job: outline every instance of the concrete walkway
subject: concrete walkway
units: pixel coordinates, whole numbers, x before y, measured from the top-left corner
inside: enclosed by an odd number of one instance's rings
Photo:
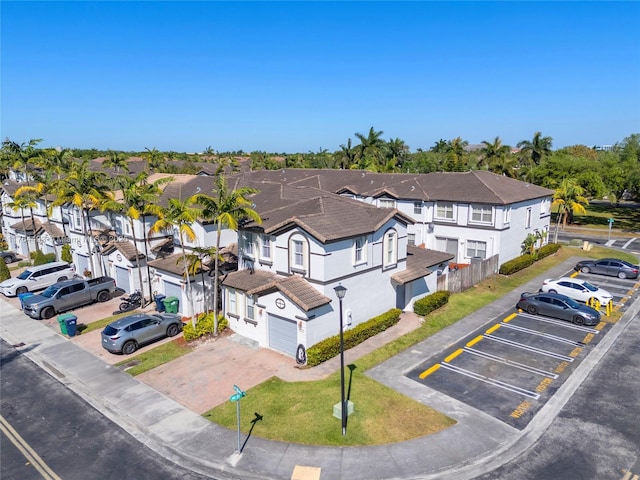
[[[543,278],[563,275],[575,264],[575,259],[553,268],[516,291],[367,372],[374,378],[454,418],[458,424],[436,434],[401,443],[367,447],[321,447],[275,442],[251,436],[242,453],[237,454],[237,433],[208,422],[198,414],[229,397],[229,376],[246,389],[273,375],[289,380],[310,380],[328,375],[338,368],[339,360],[335,359],[319,367],[303,370],[293,367],[291,359],[228,336],[204,344],[193,353],[139,378],[133,378],[41,322],[30,320],[8,303],[0,299],[0,336],[47,371],[136,438],[168,459],[189,469],[219,479],[347,480],[472,478],[509,460],[535,442],[629,321],[637,319],[640,303],[636,301],[523,431],[519,431],[481,412],[404,377],[404,373],[423,362],[426,357],[442,351],[515,305],[521,291],[537,289]],[[352,361],[418,325],[419,318],[404,314],[402,321],[390,331],[346,352],[346,361]],[[189,374],[189,381],[164,381],[173,368],[182,380]]]

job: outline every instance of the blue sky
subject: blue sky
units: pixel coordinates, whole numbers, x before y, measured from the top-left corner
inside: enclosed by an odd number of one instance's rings
[[[32,2],[3,0],[0,5],[1,27],[1,137],[20,142],[42,137],[41,146],[139,151],[154,147],[164,151],[198,152],[209,146],[220,151],[316,152],[321,148],[335,151],[357,132],[366,134],[371,126],[384,132],[383,139],[402,138],[413,150],[430,148],[438,140],[460,137],[473,144],[499,136],[506,145],[532,138],[536,131],[552,137],[554,148],[577,144],[598,145],[615,143],[640,130],[640,2],[281,2],[58,1]]]

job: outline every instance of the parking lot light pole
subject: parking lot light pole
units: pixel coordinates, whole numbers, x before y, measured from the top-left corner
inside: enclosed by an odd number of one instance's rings
[[[347,289],[340,284],[333,288],[339,300],[340,337],[340,351],[341,367],[340,371],[341,375],[341,409],[342,431],[342,436],[346,435],[346,417],[345,390],[344,367],[344,350],[343,327],[343,316],[342,301],[346,293]]]

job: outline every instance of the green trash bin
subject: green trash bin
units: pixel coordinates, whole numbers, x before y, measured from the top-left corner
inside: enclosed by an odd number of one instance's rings
[[[172,296],[166,298],[162,300],[165,307],[165,311],[168,313],[178,313],[179,301],[178,297]]]
[[[67,323],[66,323],[69,318],[76,318],[73,314],[69,314],[58,315],[57,319],[62,334],[67,335],[68,335],[67,327]]]

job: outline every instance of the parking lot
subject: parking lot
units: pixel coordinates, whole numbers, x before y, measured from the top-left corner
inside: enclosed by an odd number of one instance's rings
[[[628,280],[580,273],[572,275],[610,291],[613,295],[613,315],[609,317],[603,314],[601,322],[593,327],[580,326],[561,320],[510,310],[469,335],[449,349],[425,361],[406,376],[411,379],[467,404],[519,429],[523,429],[541,408],[567,379],[581,361],[587,357],[591,349],[607,334],[616,318],[615,312],[626,310],[636,298],[640,285],[639,280]]]

